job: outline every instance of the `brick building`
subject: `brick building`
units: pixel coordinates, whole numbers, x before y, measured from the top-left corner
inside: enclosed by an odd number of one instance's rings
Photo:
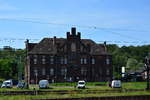
[[[86,81],[107,81],[111,79],[112,77],[112,55],[107,52],[106,43],[102,44],[98,44],[93,41],[89,39],[81,39],[81,34],[80,32],[76,32],[76,28],[72,28],[71,31],[66,33],[67,37],[65,38],[58,38],[55,36],[52,38],[46,38],[42,39],[39,43],[29,43],[29,40],[26,41],[27,59],[27,61],[25,69],[25,78],[28,83],[35,83],[42,79],[47,79],[51,82],[56,82],[75,81],[80,80],[82,79]]]

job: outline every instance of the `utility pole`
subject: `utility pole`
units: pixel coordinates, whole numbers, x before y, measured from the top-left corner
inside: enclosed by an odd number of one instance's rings
[[[146,55],[145,60],[145,66],[144,67],[146,68],[147,76],[147,86],[146,90],[150,90],[149,77],[150,64],[150,57],[147,57]]]

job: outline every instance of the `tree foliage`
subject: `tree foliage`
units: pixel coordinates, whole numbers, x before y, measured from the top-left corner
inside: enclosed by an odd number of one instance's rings
[[[18,79],[18,71],[22,71],[23,73],[23,68],[24,70],[23,66],[25,62],[24,60],[25,54],[25,50],[18,49],[14,49],[6,50],[2,49],[1,51],[0,49],[0,78],[5,79]]]
[[[107,45],[108,51],[112,54],[113,60],[113,68],[114,76],[116,77],[120,76],[121,72],[121,68],[122,66],[126,67],[127,71],[129,71],[129,70],[134,72],[137,71],[137,70],[142,68],[144,64],[144,60],[145,56],[147,56],[150,51],[150,45],[138,46],[124,46],[120,47],[114,44],[110,44],[112,45]]]

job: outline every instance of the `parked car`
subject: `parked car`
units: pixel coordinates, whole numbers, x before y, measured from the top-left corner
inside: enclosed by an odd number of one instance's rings
[[[121,88],[121,81],[119,80],[113,80],[111,84],[111,87],[114,88]]]
[[[40,89],[44,89],[49,88],[49,84],[48,80],[40,80],[39,83],[39,87]]]
[[[86,84],[84,80],[80,80],[79,82],[78,80],[77,88],[83,88],[84,89]]]
[[[17,87],[18,88],[25,88],[25,82],[18,82]]]
[[[3,82],[1,88],[12,88],[13,87],[13,83],[12,80],[7,80]]]

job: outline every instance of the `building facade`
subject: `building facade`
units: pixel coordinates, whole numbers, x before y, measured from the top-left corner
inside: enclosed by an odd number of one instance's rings
[[[89,39],[81,39],[81,34],[80,32],[76,32],[76,28],[72,28],[71,31],[66,33],[66,38],[58,38],[55,36],[52,38],[46,38],[42,39],[39,43],[29,43],[29,40],[26,41],[26,45],[27,55],[25,71],[25,78],[28,83],[38,83],[38,81],[42,79],[46,79],[50,82],[60,82],[84,80],[87,81],[107,81],[112,79],[112,58],[111,54],[109,54],[106,47],[106,43],[102,44],[98,44],[93,41]]]

